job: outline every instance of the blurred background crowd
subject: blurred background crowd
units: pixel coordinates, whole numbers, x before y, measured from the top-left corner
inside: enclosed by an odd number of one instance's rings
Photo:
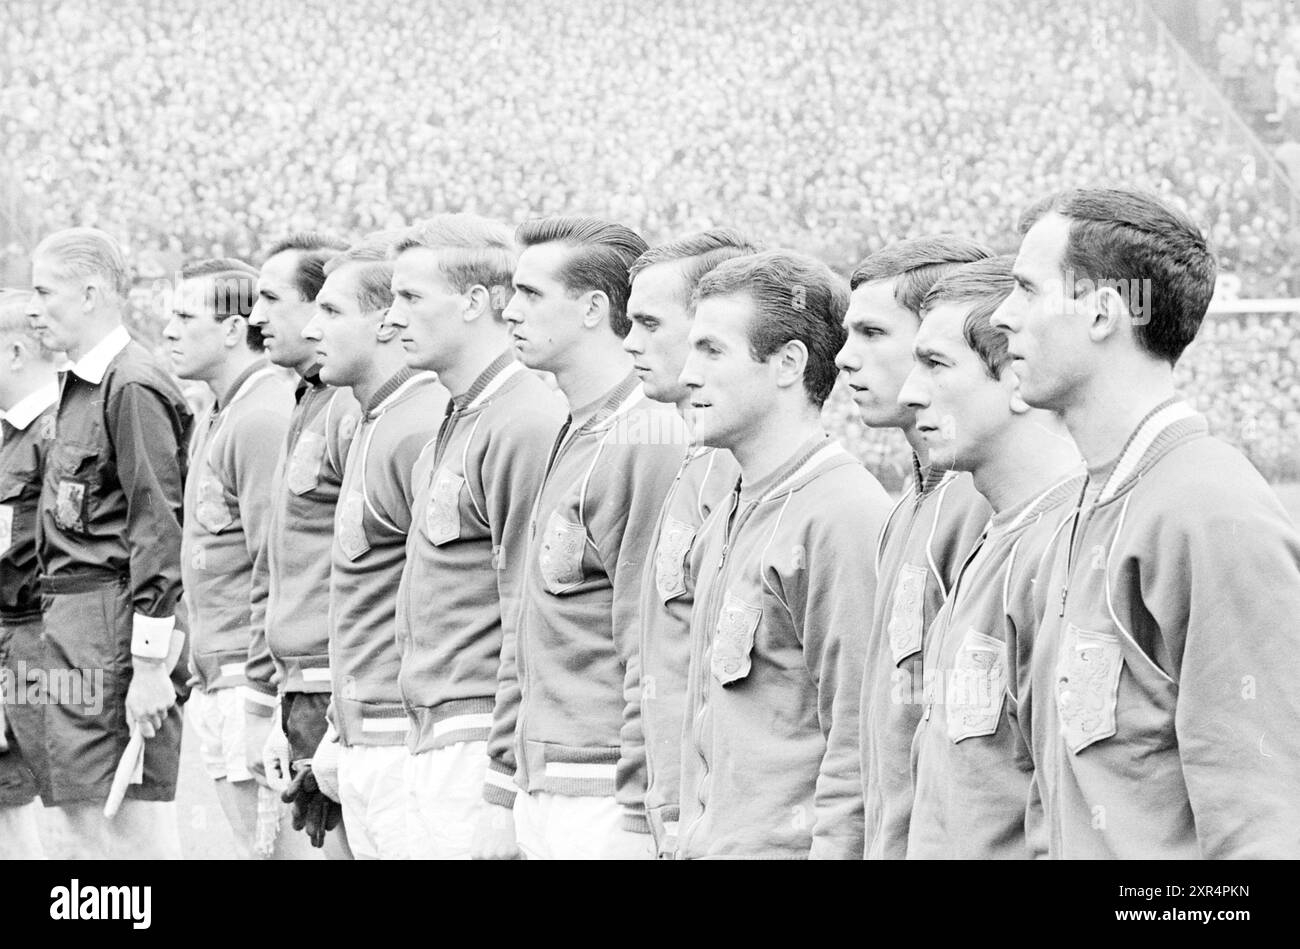
[[[734,224],[762,240],[812,252],[843,272],[891,239],[948,229],[1014,250],[1017,214],[1036,197],[1069,184],[1110,182],[1153,189],[1203,225],[1219,256],[1225,297],[1300,297],[1300,227],[1285,170],[1300,146],[1300,13],[1292,0],[1180,0],[1180,4],[1096,0],[1067,14],[1050,0],[803,0],[666,0],[644,5],[612,0],[440,0],[435,4],[361,0],[121,0],[7,0],[0,8],[0,275],[7,285],[26,285],[26,253],[42,233],[71,224],[99,225],[125,241],[143,287],[167,277],[188,259],[218,255],[258,261],[261,250],[288,231],[309,227],[351,234],[410,223],[439,210],[467,210],[511,221],[557,212],[590,212],[628,223],[654,241],[711,225]],[[1272,478],[1300,475],[1300,324],[1285,316],[1219,317],[1208,324],[1180,370],[1189,398]],[[889,485],[911,470],[902,438],[863,431],[840,394],[827,407],[834,428]],[[1216,109],[1188,76],[1184,47],[1236,111]],[[1134,11],[1161,13],[1181,45],[1158,42]],[[1242,138],[1249,126],[1278,161],[1263,160]]]

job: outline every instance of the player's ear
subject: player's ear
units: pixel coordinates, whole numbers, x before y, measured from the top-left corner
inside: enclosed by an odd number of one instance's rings
[[[27,348],[21,341],[14,339],[9,346],[7,356],[12,371],[17,371],[21,369],[25,362],[25,358],[27,354]]]
[[[788,340],[772,357],[776,368],[776,382],[779,387],[784,388],[797,384],[802,385],[809,357],[807,346],[801,340]]]
[[[608,297],[603,291],[594,290],[585,295],[585,304],[582,321],[584,328],[591,329],[598,327],[603,323],[608,323],[610,304]]]
[[[1085,304],[1091,314],[1089,334],[1093,342],[1100,342],[1120,332],[1129,314],[1127,305],[1115,288],[1111,286],[1101,286],[1090,293],[1085,299]]]
[[[226,321],[226,331],[223,343],[228,348],[234,348],[245,343],[247,336],[248,321],[245,317],[236,315]]]
[[[1012,365],[1009,363],[1000,371],[999,380],[1006,388],[1008,392],[1009,407],[1011,412],[1016,415],[1021,415],[1029,411],[1030,407],[1021,396],[1018,377]]]
[[[465,322],[471,322],[492,312],[492,297],[487,288],[481,285],[474,285],[463,297],[463,308],[462,317]]]

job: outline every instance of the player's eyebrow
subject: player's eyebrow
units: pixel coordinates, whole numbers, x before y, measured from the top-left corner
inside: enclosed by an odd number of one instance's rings
[[[522,290],[538,294],[540,295],[541,291],[537,287],[522,281],[514,280],[513,283],[514,287],[517,291]]]

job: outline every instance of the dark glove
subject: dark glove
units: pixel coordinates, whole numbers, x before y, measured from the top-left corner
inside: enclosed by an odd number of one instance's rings
[[[292,821],[294,830],[306,831],[313,846],[319,848],[323,846],[326,834],[340,824],[342,814],[340,805],[321,792],[311,768],[310,762],[296,763],[297,774],[282,795],[282,801],[292,805]]]

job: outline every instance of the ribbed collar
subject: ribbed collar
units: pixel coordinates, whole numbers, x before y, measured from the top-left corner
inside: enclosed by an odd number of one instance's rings
[[[597,409],[577,430],[574,434],[583,434],[598,428],[612,417],[629,399],[639,389],[640,383],[635,372],[631,372],[600,399],[596,401]]]
[[[1150,411],[1137,426],[1117,458],[1097,497],[1097,504],[1103,504],[1115,497],[1140,478],[1144,471],[1176,441],[1190,434],[1203,434],[1209,430],[1204,418],[1178,398],[1171,398]]]
[[[377,389],[370,399],[366,407],[366,415],[370,416],[381,406],[383,402],[397,391],[404,384],[416,376],[419,371],[408,367],[404,367]]]
[[[995,532],[1011,529],[1030,522],[1042,513],[1049,510],[1066,499],[1077,495],[1083,482],[1083,472],[1079,468],[1047,488],[998,513],[994,514],[990,521],[990,530]]]
[[[228,389],[215,403],[213,409],[214,413],[229,405],[238,394],[243,385],[255,374],[268,366],[270,362],[266,359],[262,359],[253,363],[240,374],[232,383]]]
[[[807,439],[789,459],[775,470],[757,481],[747,484],[742,479],[740,487],[742,499],[749,500],[765,497],[797,471],[821,450],[834,443],[826,433],[820,433]]]
[[[455,410],[459,412],[468,406],[510,365],[515,361],[512,349],[508,348],[497,357],[474,381],[467,391],[459,395],[452,395],[452,402]]]

